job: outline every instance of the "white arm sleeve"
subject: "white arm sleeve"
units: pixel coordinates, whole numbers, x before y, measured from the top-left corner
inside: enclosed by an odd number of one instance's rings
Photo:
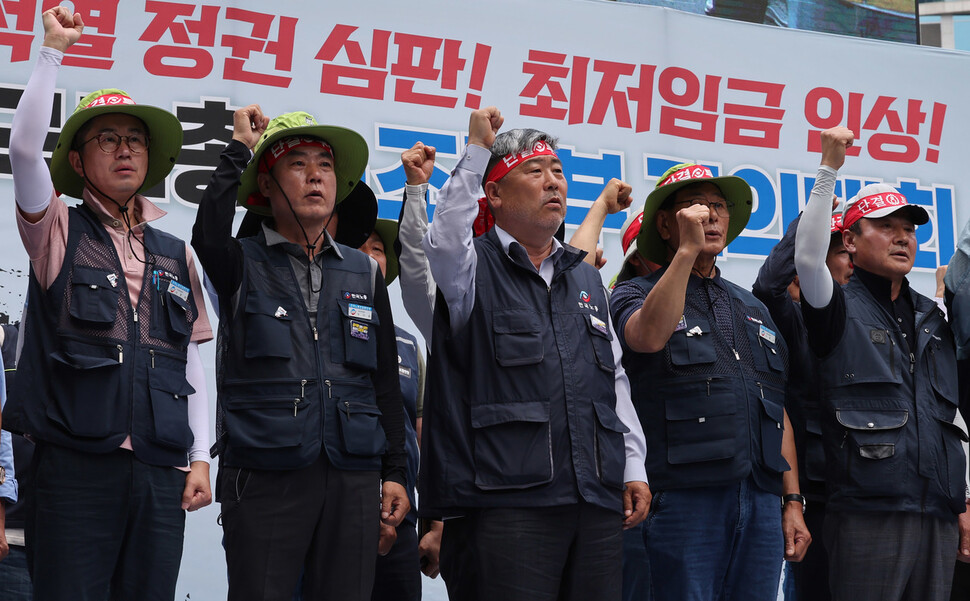
[[[196,461],[209,461],[209,414],[208,399],[205,374],[197,342],[191,342],[187,350],[186,379],[196,392],[188,396],[188,415],[189,425],[194,436],[194,441],[189,452],[190,463]]]
[[[430,270],[426,253],[422,245],[422,241],[429,228],[425,196],[428,188],[427,183],[416,186],[410,185],[406,187],[407,200],[400,220],[399,239],[401,243],[401,255],[399,259],[401,296],[406,311],[426,341],[430,346],[434,306],[436,295],[436,284]]]
[[[829,167],[820,166],[810,198],[800,221],[796,235],[794,261],[800,282],[801,296],[811,307],[820,308],[828,306],[833,294],[833,278],[825,263],[831,236],[832,197],[835,187],[837,172]]]
[[[14,193],[17,204],[23,213],[38,213],[46,209],[53,194],[53,187],[49,169],[43,157],[43,148],[51,119],[57,74],[64,54],[52,48],[42,47],[38,53],[37,62],[15,112],[11,127],[9,155],[14,182]]]

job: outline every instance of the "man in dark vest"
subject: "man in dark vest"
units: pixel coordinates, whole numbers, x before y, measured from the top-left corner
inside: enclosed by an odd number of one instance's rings
[[[791,221],[784,236],[772,249],[761,268],[752,289],[753,295],[764,303],[787,345],[790,359],[789,376],[786,385],[786,405],[794,431],[801,491],[806,500],[804,517],[810,532],[822,533],[825,511],[824,453],[821,435],[818,361],[808,344],[807,334],[799,305],[800,295],[794,260],[794,247],[800,216]],[[821,540],[815,540],[802,561],[790,565],[796,593],[799,598],[826,601],[830,599],[828,580],[828,558]],[[833,209],[829,246],[826,257],[826,264],[834,279],[841,285],[847,283],[852,274],[852,263],[842,241],[842,209]]]
[[[409,511],[405,487],[404,413],[401,400],[393,323],[384,280],[375,262],[359,251],[335,243],[325,229],[337,203],[346,199],[367,166],[367,145],[358,133],[340,127],[320,125],[306,112],[287,113],[269,121],[255,104],[234,114],[234,134],[204,194],[193,230],[193,244],[219,299],[220,329],[217,357],[218,416],[214,454],[221,458],[216,497],[221,502],[231,600],[290,600],[302,572],[304,599],[369,600],[373,581],[380,520],[395,528]],[[236,240],[230,233],[236,203],[268,217],[255,235]]]
[[[471,113],[468,146],[439,195],[435,217],[423,242],[439,293],[435,304],[419,485],[422,515],[446,518],[441,547],[442,567],[460,546],[475,548],[475,565],[447,583],[453,598],[463,598],[470,582],[478,598],[512,600],[594,599],[619,600],[621,580],[621,531],[642,521],[650,501],[644,473],[644,446],[614,341],[605,290],[597,270],[582,260],[585,254],[554,239],[566,213],[566,183],[553,138],[537,130],[517,129],[495,136],[504,120],[494,106]],[[482,186],[495,226],[481,237],[472,238]]]
[[[746,181],[734,176],[715,177],[706,166],[688,163],[672,166],[660,179],[646,200],[636,246],[643,257],[664,267],[649,275],[618,283],[612,294],[612,310],[624,351],[624,365],[631,378],[632,395],[650,448],[646,463],[655,499],[643,530],[655,600],[712,600],[735,594],[751,600],[775,600],[783,557],[800,560],[811,540],[802,518],[804,500],[798,492],[794,444],[784,405],[784,387],[788,351],[764,305],[744,289],[722,278],[715,259],[744,228],[751,212],[752,192]]]
[[[829,557],[830,586],[835,601],[948,600],[959,538],[957,515],[965,511],[965,455],[961,443],[968,435],[953,422],[958,402],[956,350],[951,330],[936,303],[911,288],[906,277],[913,267],[917,250],[916,227],[928,222],[928,214],[886,183],[863,186],[843,207],[843,241],[854,262],[852,280],[840,287],[824,265],[829,242],[829,209],[838,171],[855,136],[844,126],[822,131],[822,158],[814,188],[796,234],[795,262],[801,289],[801,306],[811,348],[820,361],[820,385],[822,389],[822,432],[826,458],[827,505],[823,537]]]
[[[60,6],[43,12],[45,36],[36,67],[20,101],[11,130],[10,156],[17,204],[17,222],[31,265],[22,349],[15,388],[5,412],[4,427],[36,440],[27,505],[26,544],[36,600],[170,599],[174,597],[182,549],[185,511],[209,504],[208,405],[198,343],[212,338],[193,260],[186,243],[148,224],[166,214],[140,194],[164,180],[181,150],[182,128],[173,114],[158,108],[137,104],[122,90],[102,89],[85,96],[62,128],[48,168],[43,157],[58,68],[64,52],[82,35],[83,19]],[[54,190],[84,200],[70,209]]]

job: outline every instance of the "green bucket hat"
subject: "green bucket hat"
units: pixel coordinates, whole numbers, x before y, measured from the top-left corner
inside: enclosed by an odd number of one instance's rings
[[[656,213],[667,200],[678,190],[689,185],[703,182],[715,184],[727,201],[734,204],[729,210],[730,220],[726,238],[726,245],[733,241],[744,229],[749,219],[752,208],[753,198],[750,185],[742,178],[735,176],[725,176],[715,177],[708,167],[692,163],[681,163],[670,168],[660,177],[655,188],[648,196],[645,202],[643,212],[643,224],[637,237],[637,246],[641,255],[652,262],[662,265],[668,264],[667,255],[668,247],[657,231],[655,224]]]
[[[85,185],[83,178],[76,173],[70,164],[68,157],[77,133],[87,122],[101,115],[117,113],[132,115],[143,121],[148,129],[150,141],[147,173],[139,192],[143,192],[162,181],[173,169],[182,146],[183,132],[181,125],[175,115],[163,109],[147,105],[137,105],[126,92],[119,89],[102,89],[91,93],[82,98],[74,112],[63,126],[52,156],[50,168],[52,181],[56,190],[76,198],[81,198]]]
[[[305,112],[297,111],[278,116],[271,120],[256,146],[254,150],[254,157],[242,174],[237,196],[238,204],[251,211],[264,215],[271,215],[269,201],[258,190],[257,178],[263,153],[279,140],[294,136],[306,136],[320,138],[332,148],[336,181],[336,203],[340,203],[351,191],[361,178],[368,162],[368,147],[362,136],[349,129],[336,126],[318,125],[313,116]]]
[[[383,241],[385,249],[386,263],[385,284],[390,285],[396,278],[399,274],[399,263],[395,247],[398,236],[399,228],[399,222],[388,219],[378,219],[375,224],[374,230]]]

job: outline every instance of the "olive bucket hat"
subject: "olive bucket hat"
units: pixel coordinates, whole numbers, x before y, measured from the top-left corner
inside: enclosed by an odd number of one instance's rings
[[[659,179],[655,188],[648,196],[644,205],[642,221],[644,225],[640,229],[636,244],[641,255],[652,262],[662,265],[668,264],[667,255],[668,247],[657,231],[655,224],[656,213],[676,191],[691,184],[710,183],[718,187],[728,203],[730,220],[725,243],[730,244],[745,228],[751,214],[753,199],[751,187],[744,179],[736,176],[723,176],[715,177],[708,167],[692,163],[682,163],[669,168]]]
[[[101,89],[83,97],[75,110],[63,126],[52,155],[50,170],[55,189],[77,199],[82,196],[85,185],[84,179],[74,171],[69,161],[69,153],[74,147],[74,139],[79,130],[88,122],[101,115],[117,113],[131,115],[141,120],[147,127],[149,140],[147,173],[139,192],[143,192],[162,181],[173,169],[182,146],[183,132],[181,125],[175,115],[163,109],[147,105],[137,105],[127,93],[118,89]]]
[[[339,203],[348,196],[363,174],[368,161],[368,147],[362,136],[352,130],[342,127],[317,124],[313,116],[305,112],[297,111],[278,116],[270,121],[254,150],[254,157],[242,174],[237,197],[238,204],[251,211],[264,215],[271,215],[269,201],[259,191],[257,181],[259,165],[265,151],[273,146],[277,141],[294,136],[318,138],[326,143],[332,150],[336,180],[336,193],[335,202]]]

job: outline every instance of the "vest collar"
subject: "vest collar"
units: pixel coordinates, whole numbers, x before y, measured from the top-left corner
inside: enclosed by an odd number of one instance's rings
[[[289,254],[299,257],[306,257],[305,247],[294,243],[285,238],[269,225],[268,220],[264,220],[261,224],[261,233],[263,237],[263,241],[267,247],[281,245],[282,249]],[[327,252],[333,252],[339,259],[343,260],[343,255],[328,232],[325,229],[323,237],[323,247],[321,252],[317,253],[315,258],[320,257]]]

